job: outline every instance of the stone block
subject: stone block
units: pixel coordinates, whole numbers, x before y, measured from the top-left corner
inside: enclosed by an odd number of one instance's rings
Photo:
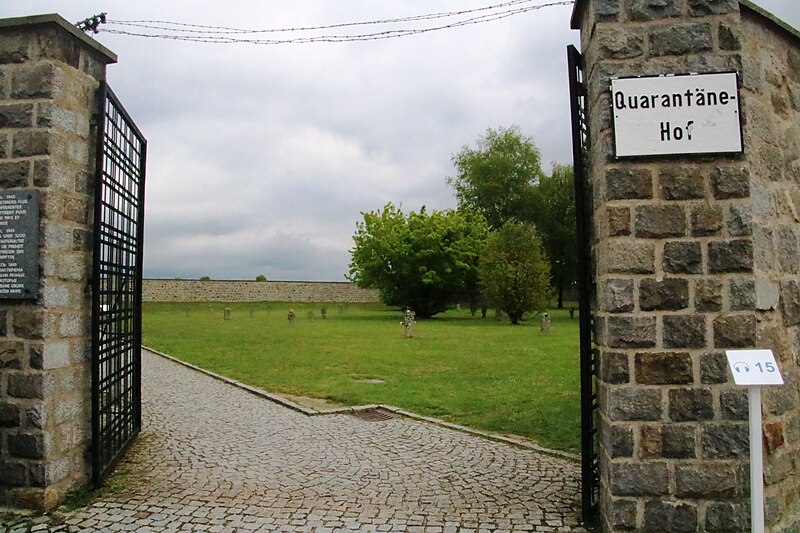
[[[39,373],[32,374],[30,373],[9,373],[7,377],[7,392],[9,396],[17,398],[38,399],[43,399],[45,395],[46,385],[44,375]]]
[[[749,408],[748,397],[746,388],[738,388],[730,390],[724,390],[720,392],[720,411],[723,419],[730,420],[747,421],[749,418]]]
[[[611,273],[634,274],[646,274],[655,272],[655,247],[653,243],[626,239],[612,239],[608,243],[605,253],[606,265],[607,272]]]
[[[43,362],[43,345],[40,343],[30,343],[29,348],[29,366],[34,369],[44,369]]]
[[[70,241],[70,250],[78,252],[87,252],[91,250],[92,244],[92,235],[90,231],[79,229],[73,229]]]
[[[29,310],[17,309],[12,316],[12,325],[15,336],[24,339],[41,339],[44,334],[44,312],[36,310]]]
[[[628,31],[615,28],[611,30],[599,32],[595,37],[598,43],[597,60],[608,59],[629,59],[644,56],[644,38],[641,31]]]
[[[669,278],[660,281],[653,279],[644,279],[640,282],[639,289],[639,306],[642,311],[669,310],[678,310],[687,308],[689,303],[689,297],[688,280],[677,278]]]
[[[14,71],[11,82],[11,97],[17,99],[45,99],[52,98],[58,93],[63,81],[63,76],[60,70],[50,63],[39,63],[35,65],[20,69]]]
[[[691,234],[696,237],[703,236],[718,235],[723,227],[723,211],[721,206],[715,205],[701,205],[693,207],[690,214],[691,222]]]
[[[794,410],[796,406],[800,405],[800,400],[798,397],[798,390],[796,386],[796,379],[792,371],[783,370],[782,374],[784,381],[784,386],[778,387],[767,387],[762,394],[762,404],[767,413],[777,416],[781,416]]]
[[[637,237],[642,238],[656,238],[681,237],[686,234],[687,227],[684,210],[680,205],[647,205],[637,208],[634,223],[634,232]]]
[[[736,476],[737,472],[735,466],[728,463],[715,464],[710,462],[690,465],[677,465],[675,474],[676,482],[676,496],[680,498],[692,498],[712,500],[734,498],[743,492],[738,486]]]
[[[29,60],[32,56],[30,48],[30,39],[22,35],[6,34],[0,36],[0,64],[20,64]]]
[[[25,486],[27,477],[26,474],[26,468],[23,463],[15,462],[8,462],[0,458],[0,477],[3,481],[3,485],[14,487]]]
[[[751,314],[745,315],[725,315],[716,317],[713,322],[714,342],[716,348],[747,348],[755,346],[756,342],[756,320],[755,316]]]
[[[0,188],[6,189],[24,187],[28,186],[30,165],[30,161],[16,161],[12,162],[0,162]]]
[[[663,338],[664,346],[668,348],[702,348],[706,346],[706,323],[704,315],[699,314],[695,315],[668,315],[663,317]]]
[[[662,430],[662,454],[664,458],[679,459],[692,459],[696,457],[695,442],[695,425],[665,424]]]
[[[691,16],[697,17],[701,17],[709,15],[718,15],[736,12],[739,12],[739,4],[738,0],[689,0],[689,12]]]
[[[604,290],[603,295],[604,309],[611,313],[627,313],[633,311],[634,307],[634,284],[633,280],[627,279],[609,279],[604,282]]]
[[[19,433],[15,434],[10,434],[7,439],[8,445],[8,450],[11,455],[19,458],[30,459],[44,459],[46,451],[44,435],[41,433]]]
[[[69,197],[63,198],[63,219],[80,224],[88,224],[92,213],[90,213],[87,200],[83,198]]]
[[[703,426],[701,440],[703,457],[707,459],[745,459],[749,457],[749,433],[747,423],[735,423],[731,422],[724,424],[708,424]]]
[[[731,204],[729,208],[729,216],[727,225],[728,233],[732,236],[748,236],[752,235],[752,215],[746,205],[738,204]]]
[[[25,414],[27,425],[32,428],[42,429],[45,427],[48,418],[45,410],[43,404],[37,404],[28,407]]]
[[[734,278],[729,281],[730,299],[730,304],[731,310],[755,310],[756,306],[756,287],[755,280],[750,278]]]
[[[669,402],[669,415],[671,420],[678,422],[710,420],[714,418],[714,408],[713,395],[711,390],[706,388],[678,388],[676,389],[670,389],[668,394]]]
[[[661,197],[666,200],[687,200],[705,198],[705,188],[703,175],[697,169],[697,167],[671,166],[663,169],[659,174],[659,186]]]
[[[650,500],[645,503],[644,522],[644,526],[643,531],[663,531],[673,533],[696,533],[698,525],[698,511],[695,505],[687,503],[659,500]]]
[[[0,369],[13,369],[18,370],[22,369],[25,353],[23,343],[18,341],[6,341],[0,340]]]
[[[617,463],[611,465],[611,493],[616,496],[656,496],[669,494],[669,472],[666,462],[647,462],[645,463]]]
[[[614,352],[606,352],[601,355],[600,370],[600,379],[608,383],[615,384],[621,384],[630,382],[630,375],[628,355],[624,353]]]
[[[700,242],[694,241],[689,242],[683,241],[674,241],[665,243],[663,255],[663,267],[665,272],[683,274],[698,274],[702,273],[702,254]]]
[[[607,210],[609,236],[625,236],[630,235],[631,217],[630,208],[626,207],[608,207]]]
[[[12,157],[28,157],[49,155],[50,151],[49,146],[50,135],[47,131],[33,130],[22,130],[15,133],[13,137],[12,152]]]
[[[0,106],[0,128],[24,128],[33,126],[33,104],[5,104]]]
[[[654,347],[656,343],[656,321],[655,317],[633,317],[609,316],[607,320],[607,338],[608,346],[612,348],[643,348]]]
[[[619,5],[620,0],[597,0],[591,3],[591,6],[594,10],[595,19],[599,22],[617,21],[620,8]]]
[[[71,349],[69,341],[49,339],[44,343],[43,354],[43,368],[47,369],[64,368],[70,366],[72,363],[70,359]]]
[[[794,228],[784,225],[777,228],[775,233],[777,258],[782,272],[785,273],[797,274],[800,267],[798,265],[798,258],[800,258],[800,241]]]
[[[608,411],[610,419],[616,421],[652,421],[659,420],[662,415],[662,397],[661,390],[625,387],[613,387],[609,390],[608,399]]]
[[[19,407],[13,403],[3,402],[0,405],[0,428],[19,427],[21,422]]]
[[[637,505],[635,500],[629,499],[612,498],[611,505],[610,521],[614,530],[635,530],[637,526],[636,516],[637,518]]]
[[[625,8],[628,14],[629,19],[635,21],[650,21],[674,17],[679,17],[681,14],[681,2],[678,0],[661,0],[657,1],[649,0],[625,0]]]
[[[612,458],[618,458],[631,457],[633,453],[633,431],[630,427],[618,425],[614,425],[610,426],[606,425],[602,433],[604,441],[604,447],[608,452]]]
[[[713,43],[711,25],[707,23],[695,23],[697,24],[659,26],[654,28],[649,35],[650,53],[652,57],[693,54],[710,51]]]
[[[678,352],[644,352],[635,354],[635,375],[637,383],[647,385],[665,385],[688,384],[693,382],[693,369],[691,357],[688,353]]]
[[[786,280],[780,282],[780,302],[784,325],[790,327],[800,324],[800,286],[795,280]]]
[[[722,308],[722,289],[723,285],[721,281],[714,279],[707,278],[707,279],[698,280],[696,284],[695,297],[695,307],[697,311],[708,312],[720,311]]]
[[[718,25],[718,35],[719,49],[727,51],[734,51],[741,50],[742,37],[741,32],[738,26],[729,24],[723,22]]]
[[[785,453],[778,454],[769,456],[764,465],[764,481],[767,486],[779,483],[790,477],[794,472],[794,463],[791,454]]]
[[[652,198],[652,172],[646,169],[629,169],[609,169],[606,173],[606,196],[608,200],[618,200],[647,199]]]
[[[768,454],[774,454],[777,450],[785,445],[785,439],[783,429],[783,423],[779,421],[768,423],[763,425],[763,441],[766,446],[766,450]]]
[[[716,199],[747,198],[750,196],[749,180],[749,174],[746,169],[738,167],[716,167],[710,173],[710,177],[712,192]]]
[[[638,458],[644,459],[662,458],[663,438],[662,429],[663,425],[654,425],[642,424],[639,429],[639,449]]]
[[[735,239],[731,240],[710,242],[708,246],[708,251],[709,271],[712,273],[723,273],[752,272],[754,263],[753,246],[751,239]]]
[[[706,510],[705,531],[712,533],[718,533],[743,532],[750,531],[750,508],[748,503],[710,502]]]

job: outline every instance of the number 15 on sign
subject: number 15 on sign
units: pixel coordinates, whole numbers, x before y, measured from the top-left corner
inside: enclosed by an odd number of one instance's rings
[[[783,385],[783,380],[771,350],[727,350],[726,354],[735,384],[748,386],[755,385]]]

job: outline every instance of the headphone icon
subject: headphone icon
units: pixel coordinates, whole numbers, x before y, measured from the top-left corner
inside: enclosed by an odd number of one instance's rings
[[[735,372],[740,373],[749,373],[750,369],[749,365],[747,363],[743,362],[738,362],[734,364],[734,368]]]

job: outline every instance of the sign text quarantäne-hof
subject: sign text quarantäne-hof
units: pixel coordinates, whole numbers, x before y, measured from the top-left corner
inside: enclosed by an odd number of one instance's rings
[[[737,73],[723,73],[611,79],[611,91],[615,146],[616,157],[716,153],[737,153],[743,151]]]

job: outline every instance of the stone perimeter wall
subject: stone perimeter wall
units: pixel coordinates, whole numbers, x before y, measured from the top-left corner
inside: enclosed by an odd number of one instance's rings
[[[143,302],[202,302],[206,301],[229,302],[273,301],[278,302],[315,302],[370,303],[380,301],[376,290],[362,289],[349,282],[322,282],[268,281],[264,282],[231,280],[208,280],[143,279]]]
[[[594,210],[595,339],[599,357],[601,520],[604,531],[749,531],[748,407],[746,389],[733,385],[723,353],[726,348],[773,348],[787,385],[764,388],[763,397],[767,526],[772,532],[800,531],[800,331],[800,225],[800,38],[747,3],[731,0],[587,0],[577,2],[573,26],[580,31],[586,70],[591,139],[589,168]],[[614,157],[609,82],[612,77],[732,71],[740,72],[745,154],[730,156],[643,158],[618,160]]]
[[[46,16],[0,20],[0,190],[37,189],[41,192],[39,254],[39,297],[35,300],[0,300],[0,506],[48,509],[58,504],[69,489],[87,484],[90,471],[89,455],[91,442],[90,389],[91,292],[89,286],[92,245],[90,229],[92,218],[95,128],[93,123],[96,89],[105,75],[105,65],[116,60],[114,55],[76,30],[71,24],[57,16]]]

